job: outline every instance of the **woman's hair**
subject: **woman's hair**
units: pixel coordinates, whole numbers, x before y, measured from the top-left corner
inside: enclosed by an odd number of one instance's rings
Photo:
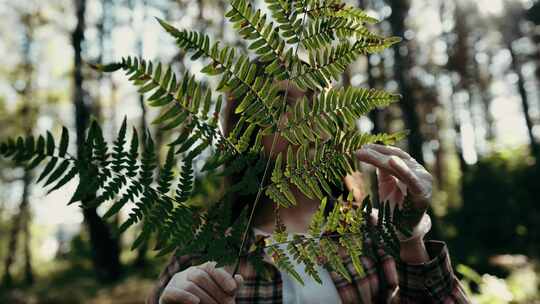
[[[231,224],[239,217],[241,212],[247,206],[251,207],[256,199],[256,194],[251,192],[245,192],[233,191],[229,197],[232,208],[231,217]],[[234,128],[241,116],[235,113],[236,108],[239,103],[227,96],[227,99],[224,110],[223,125],[224,135],[227,137]],[[243,177],[250,166],[246,166],[243,170],[225,175],[224,179],[225,189],[229,189],[233,186],[241,182]],[[224,165],[226,170],[236,159],[229,159]],[[255,141],[253,137],[250,141],[251,142]],[[257,132],[253,132],[252,138]]]

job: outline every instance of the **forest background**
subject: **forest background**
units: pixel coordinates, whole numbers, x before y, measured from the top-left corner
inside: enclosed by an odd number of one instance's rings
[[[400,36],[404,41],[383,53],[361,57],[344,73],[341,80],[344,84],[385,89],[403,95],[402,101],[359,120],[358,127],[364,131],[385,132],[407,129],[412,133],[400,145],[426,166],[436,179],[433,207],[434,228],[428,237],[445,240],[448,244],[456,271],[477,303],[540,303],[540,272],[538,262],[540,247],[540,209],[537,205],[540,195],[540,2],[531,0],[355,0],[346,2],[362,8],[382,22],[374,27],[380,34]],[[203,65],[189,60],[160,28],[154,17],[165,19],[178,27],[203,31],[232,45],[242,46],[223,16],[229,4],[221,0],[30,0],[18,1],[0,0],[0,138],[53,131],[58,136],[63,125],[73,130],[81,105],[100,121],[109,139],[116,133],[125,115],[130,125],[151,128],[158,147],[166,140],[165,135],[149,123],[160,113],[146,108],[141,97],[122,74],[103,74],[92,70],[87,63],[108,63],[128,54],[171,63],[177,73],[200,70]],[[66,204],[77,183],[48,195],[35,181],[36,176],[0,159],[0,303],[113,303],[142,303],[165,262],[147,247],[130,251],[134,230],[117,238],[108,237],[115,223],[105,223],[99,216],[104,210],[84,210]],[[201,177],[195,188],[200,197],[213,194],[215,182]],[[96,233],[103,242],[90,242],[89,233]],[[365,167],[364,177],[373,178],[372,169]],[[96,264],[96,254],[105,259]]]

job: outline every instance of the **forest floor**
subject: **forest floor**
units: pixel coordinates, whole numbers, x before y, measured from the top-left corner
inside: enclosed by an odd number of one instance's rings
[[[41,288],[37,289],[33,288],[27,289],[14,289],[7,292],[4,296],[0,296],[0,303],[21,304],[76,304],[80,303],[97,304],[133,304],[144,303],[154,283],[152,280],[143,278],[128,278],[113,285],[107,286],[98,286],[91,279],[87,282],[82,281],[72,282],[63,286],[52,286],[52,288],[45,290]]]
[[[60,271],[54,271],[45,275],[41,275],[36,278],[36,283],[31,286],[19,286],[5,290],[0,290],[0,303],[19,304],[77,304],[82,303],[87,304],[133,304],[144,303],[155,283],[157,278],[156,269],[160,270],[163,265],[151,265],[146,269],[142,270],[127,269],[121,279],[114,283],[108,284],[101,284],[96,281],[91,269],[84,267],[75,267],[65,268]]]

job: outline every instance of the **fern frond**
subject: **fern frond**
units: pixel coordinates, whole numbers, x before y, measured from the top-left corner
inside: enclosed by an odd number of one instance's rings
[[[272,245],[268,248],[268,252],[274,262],[278,268],[286,272],[297,281],[304,286],[304,282],[301,277],[298,273],[294,268],[290,259],[281,248],[277,245]]]
[[[317,96],[313,101],[311,107],[309,101],[305,98],[297,102],[288,112],[294,114],[289,116],[286,127],[281,130],[281,135],[294,144],[299,145],[306,140],[313,141],[317,140],[327,139],[338,133],[338,130],[345,129],[355,125],[357,119],[374,109],[385,107],[399,99],[399,95],[393,94],[378,90],[370,89],[347,87],[348,88],[331,89],[324,92]]]
[[[338,246],[330,239],[324,238],[320,238],[320,244],[321,254],[326,258],[329,266],[335,271],[348,281],[351,282],[351,277],[345,266],[342,261],[338,251]]]
[[[265,0],[267,6],[270,11],[273,18],[279,26],[280,32],[282,36],[288,44],[294,44],[300,41],[302,24],[302,19],[298,17],[303,11],[302,1],[273,0]]]
[[[363,24],[355,19],[342,17],[329,17],[327,18],[320,18],[315,20],[305,27],[302,37],[301,42],[304,47],[309,50],[319,49],[331,44],[337,39],[343,40],[354,39],[366,41],[370,41],[371,44],[383,44],[385,38],[377,35],[369,31]]]
[[[126,142],[127,125],[126,118],[124,119],[113,146],[112,160],[109,161],[109,155],[107,155],[106,150],[102,149],[101,154],[106,153],[102,156],[104,163],[98,166],[101,173],[98,176],[98,188],[102,189],[102,193],[95,198],[92,202],[86,204],[93,206],[97,206],[116,197],[124,186],[128,183],[128,179],[123,174],[127,167],[129,154],[123,149]],[[95,140],[95,146],[106,146],[106,144],[101,135],[100,135],[99,140]],[[101,131],[95,132],[95,134],[101,134]],[[128,201],[122,198],[120,202]],[[107,217],[112,214],[107,213]],[[109,169],[109,164],[111,165]]]
[[[21,137],[14,139],[9,138],[4,142],[0,143],[0,156],[13,159],[18,164],[24,165],[27,170],[31,170],[46,162],[46,163],[38,177],[37,182],[44,180],[44,187],[56,182],[56,184],[47,191],[51,192],[63,186],[75,177],[79,172],[79,168],[74,158],[67,154],[69,143],[69,133],[67,128],[63,127],[58,145],[56,145],[53,135],[47,130],[46,137],[40,136],[35,140],[33,136]]]
[[[120,172],[127,168],[126,159],[128,155],[124,149],[124,145],[126,144],[127,119],[125,116],[120,128],[116,139],[113,144],[112,163],[112,168],[114,172]]]
[[[177,179],[178,181],[175,191],[175,195],[173,201],[173,209],[169,211],[168,215],[162,218],[164,225],[160,232],[160,241],[158,245],[159,254],[162,255],[174,250],[180,244],[187,244],[191,238],[193,238],[195,233],[192,229],[200,224],[199,220],[194,215],[194,210],[185,204],[191,195],[193,188],[194,180],[192,158],[184,158],[180,173]]]
[[[309,89],[318,90],[326,88],[331,84],[332,80],[337,80],[348,65],[355,61],[358,56],[365,54],[369,54],[379,52],[387,48],[400,41],[400,39],[395,37],[390,37],[382,40],[376,39],[362,39],[352,43],[346,41],[336,46],[321,48],[323,49],[315,49],[309,52],[309,66],[298,63],[292,65],[293,72],[291,79],[303,90]]]
[[[357,22],[361,22],[371,24],[379,23],[380,21],[376,18],[368,15],[364,10],[357,8],[353,6],[348,6],[348,5],[333,13],[334,16],[339,17],[348,18],[356,20]]]
[[[167,130],[183,126],[187,123],[194,123],[194,129],[202,130],[200,139],[209,142],[217,141],[226,146],[219,145],[218,148],[224,148],[228,152],[234,152],[234,147],[226,144],[225,138],[217,126],[217,120],[221,107],[221,95],[215,103],[214,103],[210,89],[204,88],[191,76],[187,72],[184,76],[182,82],[177,82],[176,77],[169,66],[164,73],[160,62],[154,70],[152,62],[147,62],[141,59],[128,57],[122,59],[121,64],[115,64],[119,69],[123,69],[131,81],[138,87],[141,94],[147,93],[151,95],[147,100],[151,106],[158,107],[166,107],[166,110],[152,123],[164,125],[163,129]],[[213,103],[216,105],[213,114],[209,115],[210,108]]]
[[[317,264],[317,256],[315,252],[315,244],[313,239],[306,239],[305,237],[298,235],[294,235],[293,240],[287,247],[288,251],[297,262],[304,264],[306,273],[316,281],[320,284],[323,284],[316,268]]]
[[[282,154],[280,153],[277,157],[272,174],[271,179],[274,185],[266,189],[265,193],[273,199],[277,203],[285,208],[296,205],[296,199],[291,191],[283,173],[282,164]]]
[[[380,142],[387,144],[392,144],[404,137],[407,132],[398,132],[394,134],[378,134],[374,135],[352,131],[336,133],[331,140],[323,141],[315,140],[311,146],[308,140],[303,140],[300,147],[294,153],[290,145],[287,152],[287,158],[284,173],[280,163],[276,162],[273,172],[273,178],[270,184],[266,186],[266,194],[272,199],[285,207],[295,203],[294,198],[289,198],[289,184],[295,185],[303,194],[312,199],[316,198],[321,199],[324,194],[332,195],[331,184],[342,188],[342,177],[354,171],[356,164],[355,152],[366,144]],[[308,153],[311,148],[312,152]]]
[[[281,99],[272,78],[257,73],[257,65],[251,62],[247,56],[241,55],[236,58],[234,49],[227,46],[220,48],[219,43],[211,44],[208,36],[200,33],[186,30],[180,31],[164,21],[158,19],[160,23],[176,40],[178,45],[188,51],[195,51],[194,56],[197,58],[203,55],[211,60],[211,63],[202,69],[202,72],[211,75],[223,75],[218,85],[217,89],[225,92],[230,92],[233,98],[240,103],[237,109],[237,113],[242,113],[246,112],[247,121],[253,123],[263,126],[268,126],[273,124],[277,121],[275,114]]]
[[[312,216],[308,229],[309,234],[316,237],[321,235],[322,234],[325,221],[325,212],[327,201],[327,197],[324,197],[319,206],[319,208],[317,212]]]
[[[115,143],[113,158],[113,170],[116,174],[123,174],[125,169],[125,174],[128,179],[135,179],[139,173],[140,167],[138,163],[139,149],[139,143],[138,134],[135,128],[133,128],[129,151],[125,152],[124,150],[125,140],[125,124],[123,123]],[[137,182],[132,180],[129,186],[128,185],[124,192],[113,204],[104,215],[104,219],[110,217],[116,214],[129,202],[134,202],[143,190],[143,187]],[[117,160],[123,160],[120,164]]]
[[[149,214],[157,195],[151,186],[154,181],[155,170],[157,167],[157,157],[153,140],[149,131],[145,131],[143,138],[143,148],[141,156],[141,161],[139,174],[137,182],[142,186],[140,201],[136,202],[135,206],[131,211],[128,218],[120,227],[120,232],[124,231],[132,225],[143,219],[144,215]]]
[[[306,0],[305,6],[307,6],[306,13],[309,17],[313,19],[329,16],[336,12],[345,7],[345,4],[342,3],[341,0]]]
[[[157,234],[158,241],[162,240],[164,235],[169,236],[168,232],[164,230],[163,219],[167,218],[174,211],[175,205],[175,201],[171,196],[167,195],[171,185],[172,179],[172,172],[168,167],[172,166],[174,159],[174,150],[170,147],[168,154],[168,159],[160,170],[159,177],[159,184],[157,192],[152,192],[154,199],[153,204],[149,212],[143,220],[147,223],[142,227],[146,227],[147,231],[146,236],[143,232],[137,240],[133,243],[133,247],[136,248],[148,240],[147,234],[149,236],[153,233]]]
[[[353,263],[353,266],[360,277],[365,277],[365,270],[360,258],[362,254],[362,237],[358,234],[353,234],[351,235],[345,235],[340,237],[339,240],[340,243],[346,250]]]
[[[266,65],[265,73],[273,75],[278,79],[286,79],[288,72],[285,66],[286,60],[292,58],[292,49],[285,51],[285,42],[280,38],[278,28],[274,27],[273,22],[266,23],[267,15],[262,13],[260,9],[255,11],[252,6],[248,1],[240,0],[231,0],[231,8],[225,15],[234,25],[234,27],[245,40],[250,41],[255,40],[247,47],[257,53],[260,62]]]
[[[174,149],[169,148],[166,159],[165,163],[161,169],[159,175],[158,185],[157,190],[164,195],[168,195],[170,188],[172,184],[173,176],[173,169],[175,165],[175,157]]]

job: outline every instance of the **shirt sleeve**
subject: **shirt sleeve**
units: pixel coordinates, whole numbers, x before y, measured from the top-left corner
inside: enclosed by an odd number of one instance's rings
[[[409,264],[402,262],[397,262],[397,266],[399,285],[399,295],[400,303],[441,303],[452,304],[471,303],[463,288],[453,272],[447,247],[445,243],[438,241],[426,241],[425,245],[431,260],[427,262],[419,264]]]
[[[169,282],[175,274],[191,266],[192,262],[192,258],[188,256],[178,256],[175,254],[173,254],[164,270],[162,271],[156,284],[149,295],[146,301],[147,304],[159,304],[159,299],[163,291]]]

